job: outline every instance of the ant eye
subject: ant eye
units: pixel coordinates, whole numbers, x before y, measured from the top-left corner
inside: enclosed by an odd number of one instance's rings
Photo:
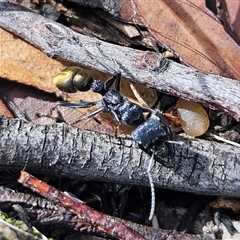
[[[91,75],[85,70],[79,67],[69,67],[64,69],[53,78],[53,81],[56,87],[60,90],[65,92],[72,93],[79,91],[86,91],[90,90],[90,84],[92,83],[93,79]]]

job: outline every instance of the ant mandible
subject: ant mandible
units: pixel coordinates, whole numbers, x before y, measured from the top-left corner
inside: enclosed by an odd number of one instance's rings
[[[103,111],[109,112],[118,124],[120,125],[124,123],[128,125],[136,127],[131,134],[133,140],[138,144],[141,149],[153,157],[157,161],[168,167],[170,166],[157,155],[155,151],[160,144],[165,143],[168,149],[169,154],[173,155],[174,150],[169,142],[169,129],[162,114],[158,111],[154,111],[149,108],[144,108],[130,101],[120,93],[121,72],[116,73],[104,83],[102,80],[94,80],[92,76],[85,70],[79,67],[69,67],[64,69],[54,77],[54,83],[58,89],[65,92],[72,93],[79,91],[91,91],[102,95],[102,98],[93,102],[81,102],[77,103],[65,102],[57,102],[55,106],[67,106],[73,108],[88,108],[94,106],[98,106],[99,108],[81,119],[88,119]],[[150,116],[145,120],[143,113],[147,112]],[[109,89],[114,85],[114,89]]]

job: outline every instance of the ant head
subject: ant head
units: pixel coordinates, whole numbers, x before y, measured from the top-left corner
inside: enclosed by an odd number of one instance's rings
[[[64,69],[53,78],[53,81],[56,87],[60,90],[65,92],[72,93],[79,91],[86,91],[90,90],[90,86],[93,81],[93,79],[89,72],[79,67],[69,67]]]

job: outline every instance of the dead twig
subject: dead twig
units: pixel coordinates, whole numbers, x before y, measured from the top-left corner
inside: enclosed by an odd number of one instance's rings
[[[140,234],[136,232],[122,223],[119,219],[103,214],[92,209],[79,200],[74,198],[69,195],[62,192],[52,187],[23,171],[22,170],[20,177],[18,181],[24,185],[24,186],[29,187],[43,196],[48,198],[53,201],[62,205],[67,208],[74,213],[81,219],[92,225],[102,231],[112,236],[120,239],[133,240],[144,240],[145,238]]]

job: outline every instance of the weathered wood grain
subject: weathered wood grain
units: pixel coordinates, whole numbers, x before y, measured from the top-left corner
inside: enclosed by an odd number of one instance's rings
[[[132,140],[125,136],[120,136],[117,138],[104,134],[96,133],[74,128],[65,124],[57,124],[44,126],[27,123],[17,119],[11,119],[3,118],[0,122],[0,169],[25,169],[33,174],[36,173],[43,173],[49,176],[63,176],[77,179],[109,181],[121,184],[132,184],[149,186],[148,178],[146,172],[149,161],[149,156],[140,150]],[[240,149],[237,147],[221,143],[199,139],[188,139],[177,137],[174,144],[175,152],[174,162],[176,167],[170,169],[156,162],[151,170],[155,186],[158,187],[201,194],[240,197]]]

